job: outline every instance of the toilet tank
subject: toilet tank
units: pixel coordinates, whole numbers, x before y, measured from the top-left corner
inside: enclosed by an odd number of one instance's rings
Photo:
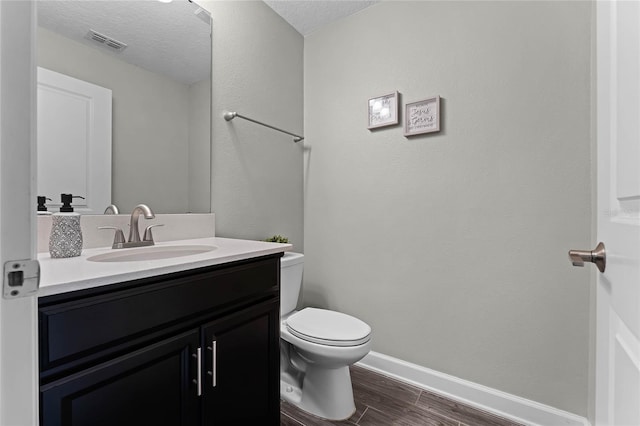
[[[304,261],[304,255],[300,253],[289,252],[285,252],[281,260],[281,268],[280,315],[283,316],[295,310],[297,303],[301,287]]]

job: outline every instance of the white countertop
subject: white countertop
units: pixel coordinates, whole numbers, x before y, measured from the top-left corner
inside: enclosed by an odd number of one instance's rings
[[[51,258],[48,253],[42,253],[38,255],[41,271],[40,288],[37,294],[40,297],[101,286],[171,273],[247,259],[288,251],[293,247],[289,244],[282,244],[257,241],[213,237],[155,243],[158,246],[197,245],[207,245],[216,246],[215,250],[204,253],[165,259],[138,261],[116,262],[98,262],[88,261],[87,258],[100,254],[113,252],[112,247],[104,248],[84,249],[81,256],[70,258]]]

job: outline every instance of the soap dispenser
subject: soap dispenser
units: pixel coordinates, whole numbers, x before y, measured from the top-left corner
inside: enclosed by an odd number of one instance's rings
[[[51,199],[45,196],[37,196],[37,214],[40,215],[51,215],[51,211],[50,213],[47,208],[46,203],[47,200],[52,201]]]
[[[83,239],[80,224],[80,214],[75,212],[71,204],[73,198],[85,198],[78,196],[74,196],[71,194],[61,194],[61,199],[62,205],[59,213],[52,214],[52,225],[49,243],[49,251],[52,258],[64,258],[80,256],[83,244]]]

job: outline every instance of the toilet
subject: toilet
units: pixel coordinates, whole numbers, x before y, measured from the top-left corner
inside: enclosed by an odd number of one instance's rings
[[[371,339],[371,327],[361,320],[343,313],[318,308],[305,308],[299,311],[295,310],[302,282],[304,254],[288,252],[281,259],[280,358],[280,392],[281,398],[307,412],[326,419],[335,420],[347,419],[355,412],[355,408],[349,366],[360,360],[370,351]]]

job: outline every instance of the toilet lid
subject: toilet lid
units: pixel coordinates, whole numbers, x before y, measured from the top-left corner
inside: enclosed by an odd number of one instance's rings
[[[290,333],[300,338],[311,342],[333,346],[356,346],[367,342],[370,339],[371,327],[364,322],[347,314],[328,310],[313,308],[306,308],[289,317],[285,322],[287,328]]]

